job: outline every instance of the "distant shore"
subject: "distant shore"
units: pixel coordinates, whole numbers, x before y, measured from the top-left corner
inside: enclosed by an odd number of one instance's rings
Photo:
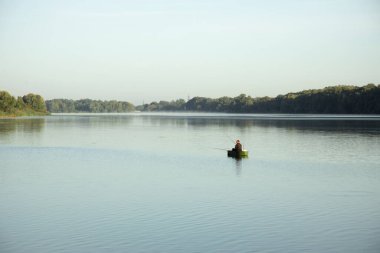
[[[8,113],[0,112],[0,118],[4,119],[5,118],[13,118],[20,117],[37,116],[46,116],[51,114],[48,112],[42,112],[30,111],[26,110],[28,111],[19,111],[11,113]]]
[[[222,97],[214,99],[205,97],[194,97],[186,102],[182,99],[169,102],[166,101],[154,102],[137,106],[136,109],[142,111],[183,111],[206,112],[243,113],[263,113],[296,114],[380,114],[380,85],[370,84],[361,87],[349,85],[344,85],[332,86],[321,89],[306,90],[273,97],[258,97],[254,98],[245,94],[242,94],[236,97]]]
[[[253,97],[242,94],[236,97],[229,97],[225,96],[220,98],[194,97],[187,101],[180,99],[169,101],[160,101],[136,106],[129,102],[112,100],[108,101],[85,99],[76,100],[66,99],[54,99],[45,101],[40,95],[30,94],[21,97],[15,98],[5,91],[0,91],[0,118],[26,116],[36,116],[47,115],[50,113],[123,113],[140,111],[141,112],[199,112],[253,114],[333,114],[342,115],[346,114],[367,115],[375,115],[380,114],[380,85],[370,84],[363,86],[341,85],[335,86],[331,86],[321,89],[306,90],[273,97]]]
[[[309,114],[380,114],[380,85],[370,84],[361,87],[349,85],[344,85],[332,86],[321,89],[306,90],[275,97],[253,97],[242,94],[236,97],[228,97],[226,96],[214,99],[205,97],[193,97],[187,101],[180,99],[169,101],[161,101],[135,106],[128,102],[118,101],[114,100],[108,101],[85,99],[78,100],[60,99],[46,100],[46,106],[48,111],[54,113],[72,113],[83,112],[98,113],[131,112],[137,111],[146,112],[201,112],[236,113],[266,113]]]

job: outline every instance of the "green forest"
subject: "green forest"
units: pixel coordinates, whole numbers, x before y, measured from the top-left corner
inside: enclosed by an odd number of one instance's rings
[[[167,101],[154,102],[135,107],[140,111],[186,111],[209,112],[244,113],[299,113],[330,114],[380,114],[380,85],[369,84],[361,87],[344,85],[332,86],[321,89],[306,90],[294,93],[289,93],[285,95],[279,95],[273,98],[269,97],[253,97],[242,94],[236,97],[221,97],[216,99],[203,97],[194,97],[186,102],[182,99],[169,102]]]
[[[106,101],[86,99],[75,100],[63,99],[55,99],[46,101],[46,106],[49,112],[56,113],[66,113],[81,112],[102,113],[106,113],[119,112],[117,113],[126,112],[130,112],[135,111],[134,105],[128,102],[116,101],[117,100]]]
[[[48,113],[45,103],[44,99],[40,95],[32,94],[32,93],[22,96],[16,98],[14,97],[6,91],[0,91],[0,117],[9,117],[24,116],[28,116],[47,115]]]
[[[0,116],[20,116],[45,115],[49,113],[65,113],[82,112],[101,113],[143,111],[182,111],[205,112],[248,113],[297,113],[330,114],[380,114],[380,85],[370,84],[361,87],[344,85],[332,86],[321,89],[306,90],[284,95],[279,95],[273,98],[269,97],[253,97],[242,94],[236,97],[228,97],[226,96],[218,98],[194,97],[186,102],[183,98],[171,101],[162,101],[136,106],[128,102],[118,101],[114,100],[108,101],[85,99],[76,100],[66,99],[55,99],[46,101],[39,95],[30,93],[24,96],[15,98],[6,91],[0,91]]]

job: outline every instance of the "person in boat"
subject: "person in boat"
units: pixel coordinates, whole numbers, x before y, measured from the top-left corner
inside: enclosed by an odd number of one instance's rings
[[[240,140],[236,140],[235,148],[233,148],[233,151],[240,152],[242,151],[242,143],[241,145]]]

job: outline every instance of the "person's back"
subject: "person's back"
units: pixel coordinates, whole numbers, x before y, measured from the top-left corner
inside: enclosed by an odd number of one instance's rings
[[[237,139],[235,146],[235,151],[241,152],[242,150],[242,146],[239,139],[238,141]]]

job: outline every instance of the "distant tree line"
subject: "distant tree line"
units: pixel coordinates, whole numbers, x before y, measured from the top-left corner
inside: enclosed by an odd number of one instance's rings
[[[380,85],[370,84],[361,87],[344,85],[327,87],[323,89],[315,89],[281,95],[273,98],[269,97],[253,97],[242,94],[236,97],[229,97],[225,96],[216,99],[203,97],[195,97],[187,101],[181,99],[170,101],[163,101],[140,105],[136,107],[132,103],[114,100],[106,101],[86,99],[77,100],[63,99],[44,100],[40,95],[32,94],[28,94],[24,96],[15,98],[5,91],[0,91],[0,116],[45,115],[49,112],[58,113],[87,112],[100,113],[142,111],[184,111],[207,112],[248,113],[304,113],[327,114],[380,114]]]
[[[44,115],[48,114],[44,99],[40,95],[32,94],[32,93],[22,96],[16,98],[14,97],[6,91],[0,91],[0,116],[25,116],[40,115]]]
[[[174,100],[169,102],[167,101],[151,102],[153,103],[140,105],[136,107],[136,110],[141,111],[185,111],[186,109],[186,101],[183,99],[177,99],[179,100]]]
[[[244,94],[234,97],[222,97],[214,99],[203,97],[194,97],[186,102],[182,99],[169,102],[163,101],[137,106],[136,109],[142,111],[193,111],[216,112],[241,113],[305,113],[328,114],[380,114],[380,85],[369,84],[363,87],[342,85],[327,87],[323,89],[315,89],[281,95],[274,98],[268,97],[261,97],[253,98]]]
[[[99,113],[124,112],[128,112],[135,111],[134,105],[128,102],[116,101],[117,100],[106,101],[86,99],[75,100],[63,99],[54,99],[52,100],[47,100],[46,105],[49,112],[56,113],[63,113],[84,112]]]

